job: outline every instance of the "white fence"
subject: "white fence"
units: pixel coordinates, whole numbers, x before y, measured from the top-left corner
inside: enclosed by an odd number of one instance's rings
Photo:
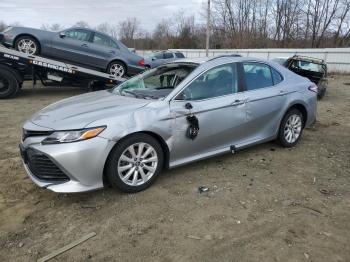
[[[209,52],[209,56],[214,56],[235,53],[245,56],[253,57],[257,58],[270,59],[278,57],[289,57],[295,55],[295,54],[323,59],[327,63],[329,72],[339,72],[350,73],[350,48],[327,48],[323,49],[211,49]],[[201,57],[205,57],[206,53],[205,49],[175,49],[182,52],[186,57],[190,58]],[[140,54],[145,54],[149,52],[144,51]]]

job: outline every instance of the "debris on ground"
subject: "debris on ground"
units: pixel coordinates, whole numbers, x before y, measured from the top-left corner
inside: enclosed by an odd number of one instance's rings
[[[85,236],[63,247],[59,249],[54,251],[46,256],[42,258],[38,259],[38,262],[45,262],[65,252],[82,243],[95,236],[96,236],[96,234],[95,232],[91,232]]]
[[[199,188],[198,186],[198,191],[200,194],[205,193],[209,191],[209,188],[204,186],[200,186]]]
[[[191,235],[189,235],[186,237],[192,239],[197,240],[201,240],[201,238],[197,236]]]
[[[324,189],[320,189],[319,192],[325,195],[329,195],[331,193],[330,190]]]

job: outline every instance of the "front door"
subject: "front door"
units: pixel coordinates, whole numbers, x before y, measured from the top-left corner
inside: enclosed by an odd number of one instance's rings
[[[218,66],[207,71],[198,77],[187,86],[170,103],[170,112],[174,119],[174,131],[175,135],[174,148],[170,161],[175,165],[179,165],[185,162],[230,150],[230,146],[238,143],[245,136],[244,130],[246,114],[245,109],[245,97],[239,90],[240,84],[238,80],[237,63],[231,63]],[[199,129],[198,135],[192,139],[188,135],[189,121],[188,123],[187,116],[192,114],[198,119]]]
[[[64,32],[64,35],[59,34],[55,35],[51,41],[51,56],[56,58],[65,60],[80,64],[87,65],[94,65],[93,58],[91,54],[91,46],[90,48],[91,43],[89,41],[91,36],[91,32],[87,30],[83,29],[71,29]]]

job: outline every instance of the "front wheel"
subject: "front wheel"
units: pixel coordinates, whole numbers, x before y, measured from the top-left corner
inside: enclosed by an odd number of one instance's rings
[[[295,146],[300,138],[301,135],[303,130],[303,116],[301,112],[297,109],[292,109],[287,112],[283,118],[280,126],[278,139],[280,143],[283,147],[291,147]]]
[[[39,44],[33,37],[27,36],[22,36],[17,39],[15,43],[15,49],[20,52],[32,55],[36,55],[39,54],[40,49]]]
[[[108,73],[117,77],[124,77],[126,75],[127,71],[126,67],[122,62],[116,61],[110,64],[107,69],[107,73]]]
[[[154,182],[161,172],[163,165],[163,160],[164,160],[162,148],[156,139],[146,134],[135,134],[121,141],[112,152],[107,163],[106,174],[109,181],[112,186],[123,192],[132,193],[141,191],[149,187]]]

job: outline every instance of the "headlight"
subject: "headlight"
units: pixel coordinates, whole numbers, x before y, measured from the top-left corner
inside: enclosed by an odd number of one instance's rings
[[[99,135],[106,127],[107,126],[103,126],[101,127],[87,128],[85,129],[77,130],[57,131],[53,133],[41,142],[43,143],[41,144],[48,144],[67,143],[81,141],[93,138]]]

